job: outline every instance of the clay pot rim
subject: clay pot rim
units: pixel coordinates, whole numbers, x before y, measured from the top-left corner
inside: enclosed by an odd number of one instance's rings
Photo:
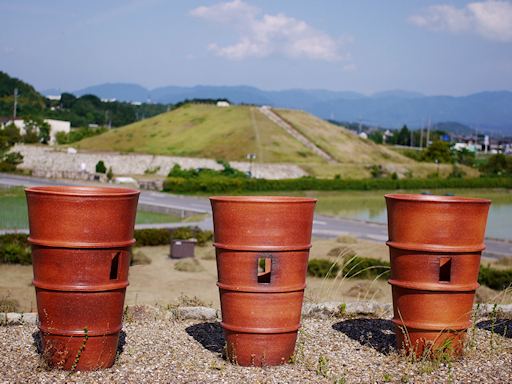
[[[479,198],[475,198],[458,196],[446,196],[434,195],[412,194],[386,194],[383,196],[387,199],[396,200],[412,201],[423,202],[448,203],[471,203],[490,204],[491,200]]]
[[[140,191],[134,189],[117,187],[107,187],[85,186],[38,186],[25,188],[25,193],[31,193],[49,195],[71,196],[90,197],[111,197],[134,196],[140,194]]]
[[[210,201],[215,201],[237,203],[316,203],[318,199],[312,198],[303,197],[285,196],[272,196],[265,195],[261,196],[213,196],[209,197]]]

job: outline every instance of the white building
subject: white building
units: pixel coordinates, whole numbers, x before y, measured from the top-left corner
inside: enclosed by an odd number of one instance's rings
[[[229,107],[230,105],[231,104],[227,101],[217,101],[216,106],[219,107]]]
[[[58,132],[62,132],[69,133],[71,129],[71,125],[69,121],[65,121],[49,119],[44,119],[44,122],[48,123],[50,127],[50,139],[49,144],[53,145],[56,144],[56,136]],[[14,125],[20,130],[20,134],[23,135],[26,133],[25,126],[25,120],[21,119],[14,120]],[[4,124],[4,126],[11,124],[12,120]]]

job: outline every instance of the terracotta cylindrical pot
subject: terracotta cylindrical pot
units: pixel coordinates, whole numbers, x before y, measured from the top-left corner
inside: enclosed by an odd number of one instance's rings
[[[40,330],[42,337],[43,356],[50,366],[68,370],[92,370],[110,367],[114,363],[121,328],[125,293],[128,282],[129,254],[134,241],[134,227],[139,191],[122,188],[44,186],[25,189],[28,206],[30,232],[29,241],[31,245],[34,277]]]
[[[484,248],[484,238],[488,212],[490,204],[490,200],[447,196],[418,195],[410,194],[385,194],[388,216],[388,226],[391,267],[391,277],[389,282],[392,286],[394,317],[398,348],[403,348],[417,355],[447,353],[458,357],[462,352],[466,331],[471,323],[471,316],[479,270],[481,253]]]
[[[296,197],[255,196],[251,197],[240,196],[236,197],[210,197],[213,211],[214,235],[222,316],[222,325],[225,335],[229,360],[243,366],[265,366],[282,364],[288,362],[294,351],[297,334],[300,325],[301,313],[311,238],[315,199]]]

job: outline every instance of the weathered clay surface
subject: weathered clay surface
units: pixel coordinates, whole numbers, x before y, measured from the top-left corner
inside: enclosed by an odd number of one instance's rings
[[[244,366],[256,366],[286,364],[293,353],[300,322],[311,236],[315,199],[284,197],[254,197],[211,197],[214,223],[214,238],[217,258],[218,280],[221,301],[222,321],[226,339],[228,357],[231,361]]]
[[[39,323],[44,357],[50,365],[67,370],[93,370],[113,366],[121,328],[125,293],[128,282],[130,247],[134,242],[133,233],[139,191],[120,188],[62,187],[29,187],[26,191],[28,205],[30,233],[29,240],[32,246],[32,255]]]
[[[385,304],[368,301],[363,302],[356,302],[344,303],[340,302],[310,303],[304,303],[302,311],[302,318],[326,319],[340,317],[352,317],[358,315],[369,315],[373,317],[389,318],[393,311],[392,304]],[[219,320],[221,317],[220,311],[213,308],[205,307],[179,307],[165,312],[165,320],[177,320],[181,319],[194,320]],[[37,324],[37,313],[33,312],[22,313],[12,312],[0,313],[0,325],[12,325]],[[485,317],[497,313],[508,316],[512,313],[512,304],[477,304],[473,306],[473,311],[475,317]],[[160,307],[144,306],[155,311],[161,311]]]
[[[440,352],[458,355],[462,353],[464,340],[467,328],[471,325],[471,318],[481,255],[490,200],[443,196],[409,195],[392,194],[385,196],[388,210],[388,224],[391,267],[391,277],[389,282],[392,286],[395,325],[398,347],[413,350],[419,357],[427,350],[435,353]]]

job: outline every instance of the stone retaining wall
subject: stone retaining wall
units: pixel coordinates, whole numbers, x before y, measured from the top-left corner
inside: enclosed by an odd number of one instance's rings
[[[25,159],[19,168],[32,170],[34,175],[55,178],[69,177],[86,179],[86,175],[95,173],[95,166],[101,159],[105,164],[107,168],[112,167],[114,175],[143,175],[148,172],[165,177],[176,163],[184,169],[206,168],[217,170],[224,168],[214,160],[202,158],[175,157],[138,154],[123,154],[111,152],[107,153],[79,152],[74,154],[68,153],[65,149],[54,148],[38,145],[16,145],[13,150],[21,153]],[[253,163],[251,168],[250,162],[230,162],[231,166],[243,172],[247,172],[252,168],[252,175],[257,178],[274,179],[296,178],[308,175],[299,166],[291,164],[269,164]]]

